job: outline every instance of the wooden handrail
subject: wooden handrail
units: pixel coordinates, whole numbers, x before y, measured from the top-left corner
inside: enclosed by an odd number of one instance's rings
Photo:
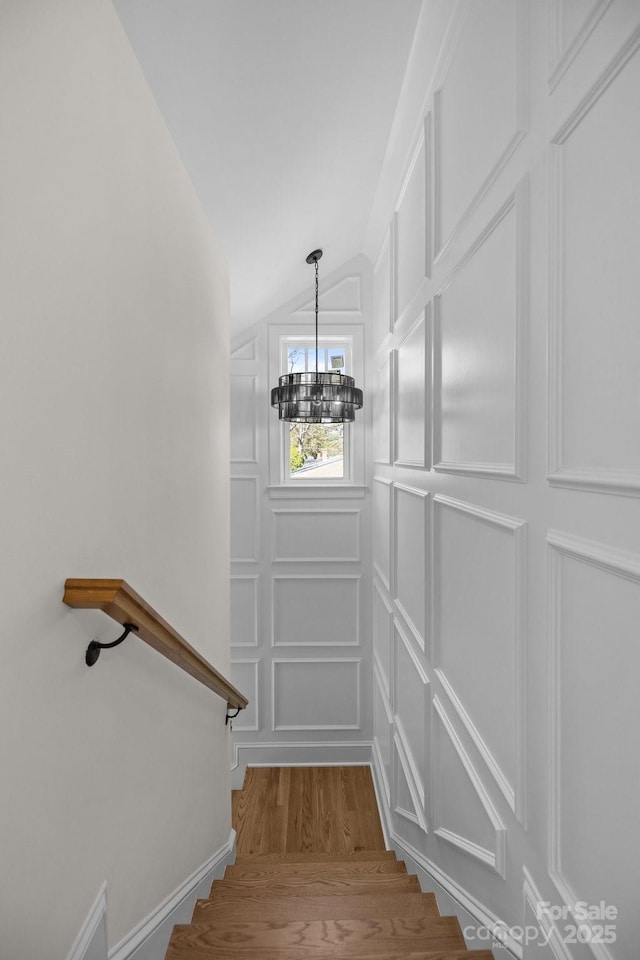
[[[63,602],[73,608],[100,609],[120,624],[133,624],[137,629],[136,634],[153,648],[227,701],[228,706],[238,709],[245,709],[249,700],[242,694],[221,674],[212,666],[172,627],[123,580],[113,579],[66,579]]]

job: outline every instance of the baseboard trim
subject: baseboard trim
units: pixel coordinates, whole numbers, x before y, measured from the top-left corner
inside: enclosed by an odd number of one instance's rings
[[[88,914],[68,955],[67,960],[85,960],[85,957],[107,957],[106,923],[107,907],[107,884],[105,880]]]
[[[235,861],[236,833],[232,828],[227,842],[220,848],[139,924],[108,952],[108,960],[151,960],[164,955],[174,925],[183,921],[190,922],[192,909],[196,899],[201,895],[207,896],[209,887],[216,875],[221,876],[226,866]]]
[[[336,766],[367,765],[371,764],[371,741],[289,741],[277,742],[235,742],[234,747],[234,757],[232,765],[232,785],[234,789],[242,789],[246,766]]]

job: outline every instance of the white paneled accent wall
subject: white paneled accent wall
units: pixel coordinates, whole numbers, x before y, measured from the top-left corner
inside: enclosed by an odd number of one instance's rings
[[[326,276],[320,273],[319,301],[321,317],[329,316],[331,336],[353,336],[354,366],[359,386],[365,386],[365,407],[348,438],[352,457],[350,482],[291,479],[283,473],[289,462],[288,425],[278,423],[277,412],[269,407],[270,391],[280,376],[281,337],[296,336],[311,341],[314,330],[313,272],[304,262],[307,250],[301,250],[301,294],[297,299],[241,335],[232,345],[231,615],[234,682],[251,698],[250,708],[233,722],[235,784],[240,787],[246,763],[309,764],[314,757],[324,762],[361,762],[370,755],[373,732],[373,657],[371,643],[371,527],[369,493],[362,481],[365,473],[364,447],[365,425],[372,417],[372,392],[362,378],[371,361],[361,350],[370,350],[372,266],[362,257]],[[390,365],[387,360],[386,385],[379,402],[380,409],[389,409]],[[386,655],[381,640],[380,653],[388,692],[390,654],[388,638]],[[381,748],[390,756],[390,726],[386,738],[380,737]],[[386,463],[390,462],[390,422],[387,418]],[[390,261],[387,253],[386,295],[390,299]],[[390,303],[388,299],[386,325],[389,332]],[[386,530],[389,519],[384,515],[381,529]]]
[[[466,0],[445,6],[425,0],[365,246],[374,266],[373,313],[375,395],[372,451],[373,641],[373,761],[387,833],[396,848],[418,866],[425,887],[452,897],[462,919],[476,922],[475,948],[486,947],[487,925],[499,931],[512,956],[526,960],[628,960],[640,938],[636,854],[640,841],[634,802],[640,790],[637,754],[640,597],[640,301],[637,278],[640,255],[640,5],[622,0]],[[579,901],[615,914],[604,938],[598,915],[581,916]],[[538,942],[517,934],[528,923]]]

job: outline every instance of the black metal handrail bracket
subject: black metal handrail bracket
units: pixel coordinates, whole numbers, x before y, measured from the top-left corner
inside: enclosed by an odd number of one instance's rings
[[[123,623],[124,631],[121,636],[111,643],[101,643],[94,639],[88,645],[85,656],[85,663],[90,667],[96,663],[100,655],[101,649],[109,649],[115,647],[124,641],[131,631],[137,632],[139,627],[131,623]]]

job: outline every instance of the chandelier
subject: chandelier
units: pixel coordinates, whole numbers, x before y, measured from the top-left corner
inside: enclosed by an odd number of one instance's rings
[[[311,371],[285,374],[279,378],[279,386],[271,390],[271,405],[278,408],[279,419],[294,422],[327,424],[349,422],[354,420],[356,410],[361,408],[363,403],[363,391],[356,387],[354,378],[337,372],[318,372],[318,262],[324,253],[320,248],[307,255],[306,262],[315,265],[315,372]]]

